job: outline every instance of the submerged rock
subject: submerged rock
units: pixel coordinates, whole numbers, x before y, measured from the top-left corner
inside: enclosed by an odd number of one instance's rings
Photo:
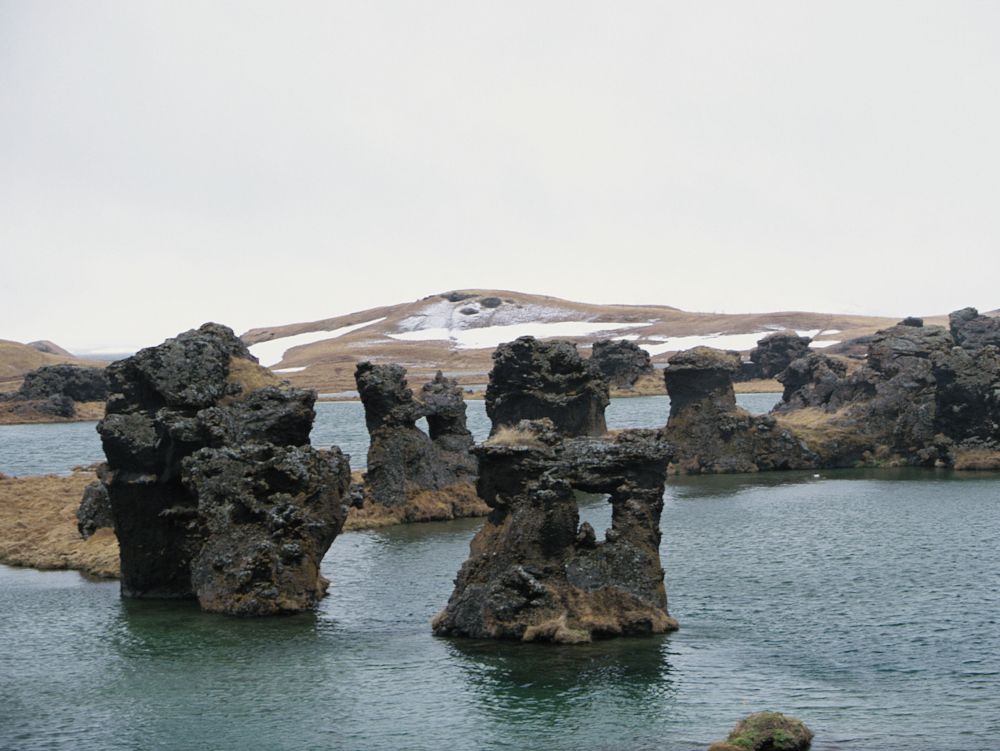
[[[669,613],[658,549],[664,477],[671,452],[660,431],[628,430],[607,438],[565,438],[548,419],[523,422],[476,449],[480,457],[479,492],[492,511],[470,546],[470,557],[461,568],[447,606],[432,622],[435,634],[482,638],[573,643],[619,635],[660,633],[678,628]],[[612,527],[600,541],[589,524],[581,525],[574,489],[611,495]]]
[[[363,361],[357,367],[355,376],[363,406],[370,439],[364,483],[365,515],[400,521],[446,519],[484,514],[486,509],[473,492],[478,463],[471,451],[475,440],[466,426],[466,407],[459,384],[440,373],[421,390],[422,400],[418,401],[406,383],[406,370],[398,365],[377,365]],[[418,427],[415,421],[426,416],[430,436]]]
[[[317,580],[319,561],[343,524],[348,465],[339,450],[315,450],[308,445],[316,393],[291,387],[260,366],[229,328],[209,323],[111,365],[107,370],[110,386],[106,417],[97,425],[108,462],[103,473],[121,553],[121,591],[127,597],[197,597],[204,608],[233,614],[262,614],[297,610],[310,606],[322,588]]]
[[[600,435],[607,431],[604,412],[609,402],[608,386],[594,365],[581,358],[574,344],[567,341],[541,341],[527,335],[509,343],[501,344],[493,353],[493,365],[485,396],[487,413],[492,421],[494,433],[503,426],[514,426],[523,420],[550,419],[559,432],[568,436]]]
[[[732,379],[740,367],[739,353],[697,346],[670,357],[664,375],[671,406],[665,434],[675,449],[675,470],[688,473],[754,472],[760,470],[811,468],[817,466],[819,459],[793,431],[779,425],[774,417],[768,415],[754,416],[737,406]]]
[[[623,389],[630,389],[641,376],[652,373],[654,369],[649,353],[633,342],[625,340],[598,340],[593,345],[590,362],[612,387]]]

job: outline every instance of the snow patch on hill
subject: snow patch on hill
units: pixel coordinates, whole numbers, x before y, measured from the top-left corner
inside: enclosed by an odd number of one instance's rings
[[[473,328],[450,328],[446,327],[422,328],[389,335],[393,339],[404,341],[450,340],[454,349],[475,349],[494,348],[502,343],[512,341],[521,336],[531,335],[537,338],[570,337],[580,337],[606,332],[610,335],[619,330],[648,326],[648,323],[629,323],[573,321],[539,322],[534,320],[529,322]]]
[[[641,344],[639,345],[653,356],[667,352],[683,351],[694,347],[703,346],[726,350],[746,351],[756,347],[757,341],[773,331],[759,331],[754,333],[736,334],[725,334],[719,333],[700,335],[673,337],[650,337],[650,341],[663,342],[651,345]]]
[[[308,332],[296,335],[277,338],[251,345],[249,349],[252,354],[257,357],[262,365],[269,367],[279,364],[283,359],[286,352],[292,348],[336,338],[351,332],[385,320],[385,316],[365,322],[342,327],[333,330]]]

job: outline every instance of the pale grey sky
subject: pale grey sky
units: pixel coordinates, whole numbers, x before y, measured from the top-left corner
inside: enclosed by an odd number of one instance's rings
[[[498,287],[595,302],[650,303],[728,312],[798,309],[902,315],[1000,307],[1000,2],[541,2],[48,2],[0,0],[0,339],[52,339],[71,348],[143,346],[212,318],[236,328],[310,320],[462,287]]]

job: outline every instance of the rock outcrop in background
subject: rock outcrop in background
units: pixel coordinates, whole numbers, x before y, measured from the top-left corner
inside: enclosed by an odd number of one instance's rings
[[[499,433],[477,449],[480,459],[479,492],[492,511],[470,546],[470,557],[462,567],[447,607],[433,620],[435,634],[482,638],[573,643],[619,635],[661,633],[678,627],[668,612],[659,549],[664,477],[671,452],[660,431],[628,430],[606,438],[567,438],[557,431],[551,420],[526,421]],[[611,495],[612,527],[600,541],[591,526],[581,523],[574,489]]]
[[[796,427],[827,466],[850,466],[857,463],[953,466],[960,468],[1000,466],[1000,350],[995,343],[1000,335],[999,319],[980,316],[971,308],[951,314],[951,331],[940,326],[925,326],[920,318],[909,318],[872,336],[864,365],[848,375],[843,365],[823,355],[814,353],[793,362],[779,378],[786,385],[782,402],[775,411],[783,422]]]
[[[364,362],[357,366],[355,378],[364,409],[370,440],[363,490],[364,506],[357,514],[358,523],[441,520],[486,514],[487,509],[475,493],[477,459],[471,452],[475,440],[466,426],[466,407],[461,390],[455,381],[438,373],[434,380],[424,385],[419,401],[407,385],[405,368],[396,364],[380,365]],[[422,416],[427,418],[429,436],[415,424]]]
[[[633,342],[625,340],[600,340],[593,343],[590,362],[605,379],[611,387],[621,389],[631,389],[638,379],[655,371],[649,353]]]
[[[319,562],[345,521],[344,499],[350,479],[349,461],[338,449],[318,450],[308,445],[316,392],[291,388],[259,365],[229,328],[209,323],[107,367],[110,390],[105,418],[98,427],[108,464],[103,473],[121,553],[121,590],[125,597],[197,597],[203,609],[253,616],[302,610],[314,605],[326,587],[319,575]]]
[[[671,405],[665,434],[675,450],[675,471],[687,473],[719,473],[804,468],[818,466],[818,458],[793,431],[779,426],[774,417],[769,415],[754,416],[737,406],[733,386],[733,377],[740,369],[740,354],[706,347],[698,347],[673,355],[664,374]]]
[[[58,364],[40,367],[25,374],[22,384],[16,392],[0,394],[0,401],[7,402],[5,412],[11,417],[22,417],[29,420],[33,417],[68,419],[77,417],[77,403],[88,403],[104,401],[109,393],[104,369],[68,364]]]
[[[494,432],[505,426],[513,426],[524,420],[551,419],[557,431],[567,436],[601,435],[606,432],[604,411],[609,402],[608,385],[592,363],[581,358],[573,342],[559,340],[543,341],[527,336],[497,347],[493,354],[493,365],[485,396],[487,413],[492,421]]]
[[[735,375],[735,380],[742,381],[773,378],[786,369],[791,362],[808,354],[811,338],[802,336],[792,332],[776,332],[758,340],[757,345],[749,354],[749,362],[743,362]]]

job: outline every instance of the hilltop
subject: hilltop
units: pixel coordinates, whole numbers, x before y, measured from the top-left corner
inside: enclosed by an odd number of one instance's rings
[[[400,363],[409,370],[411,384],[429,380],[438,369],[468,387],[482,387],[491,367],[491,353],[498,344],[528,334],[541,338],[562,338],[574,341],[584,353],[599,339],[629,339],[648,351],[656,364],[663,364],[672,353],[701,344],[744,352],[754,347],[757,340],[774,331],[793,330],[815,338],[814,347],[829,347],[873,332],[897,322],[891,318],[793,311],[745,314],[690,312],[664,305],[593,304],[503,290],[470,289],[447,292],[396,305],[379,307],[316,321],[267,326],[249,330],[241,336],[261,362],[295,384],[333,394],[354,391],[354,365],[363,360]]]
[[[0,339],[0,392],[16,391],[26,373],[43,366],[66,363],[89,367],[99,367],[107,363],[79,358],[50,341],[40,341],[27,344]]]

